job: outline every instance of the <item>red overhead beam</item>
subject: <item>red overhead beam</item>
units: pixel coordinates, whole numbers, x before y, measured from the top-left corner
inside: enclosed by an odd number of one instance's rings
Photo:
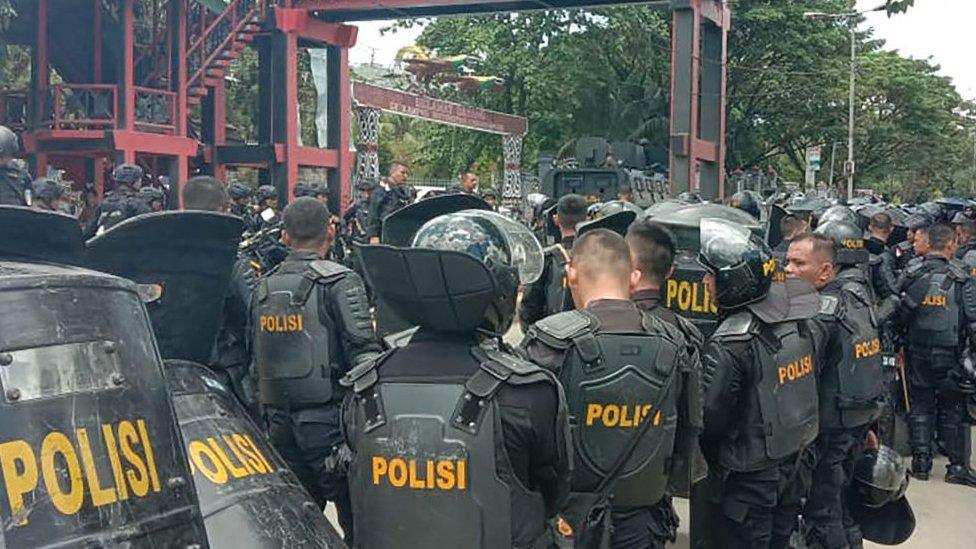
[[[649,1],[629,0],[480,0],[469,1],[448,0],[295,0],[295,7],[320,12],[315,15],[329,21],[349,21],[422,17],[463,14],[468,15],[502,12],[602,7],[633,4],[669,6],[670,0]]]

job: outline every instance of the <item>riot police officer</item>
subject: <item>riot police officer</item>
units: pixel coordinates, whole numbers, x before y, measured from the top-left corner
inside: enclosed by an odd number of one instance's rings
[[[148,208],[138,197],[135,189],[141,184],[144,174],[140,166],[133,164],[120,164],[113,170],[112,178],[115,183],[115,189],[106,194],[104,199],[95,218],[97,222],[96,231],[101,232],[133,216],[149,212]]]
[[[751,215],[756,221],[760,221],[762,216],[761,211],[763,204],[762,197],[757,192],[749,190],[744,190],[736,193],[728,200],[728,206],[739,209]]]
[[[350,372],[343,381],[355,391],[355,398],[347,399],[344,416],[348,442],[353,452],[349,475],[354,512],[357,548],[439,547],[492,548],[546,547],[546,521],[555,514],[568,491],[568,430],[563,393],[553,374],[512,354],[500,338],[513,322],[518,285],[538,277],[543,257],[538,244],[526,228],[494,212],[467,210],[437,217],[422,226],[413,239],[413,247],[366,246],[359,249],[372,287],[384,302],[419,329],[407,343]]]
[[[139,189],[138,196],[145,206],[150,212],[157,212],[161,211],[165,208],[166,200],[166,196],[162,189],[149,186],[145,186]]]
[[[16,134],[5,126],[0,126],[0,205],[7,205],[28,206],[26,193],[30,184],[30,177],[20,169],[12,162],[14,158],[20,151],[19,140]]]
[[[525,288],[519,312],[519,318],[523,326],[527,326],[547,316],[573,308],[573,303],[566,279],[566,266],[570,260],[570,252],[573,248],[577,224],[586,220],[587,212],[586,200],[581,195],[569,194],[559,198],[553,219],[560,232],[561,238],[560,242],[545,249],[545,267],[539,279]]]
[[[827,336],[818,383],[819,387],[820,433],[816,443],[817,461],[804,515],[810,528],[807,537],[811,546],[829,549],[862,546],[861,534],[844,496],[851,483],[849,472],[871,422],[879,416],[884,389],[882,375],[881,343],[868,287],[861,278],[860,267],[868,257],[859,228],[845,221],[833,221],[819,226],[816,234],[803,235],[791,243],[787,257],[786,273],[788,277],[806,280],[821,292],[820,320]],[[854,270],[855,276],[843,274]]]
[[[36,209],[51,211],[56,212],[60,212],[60,206],[63,193],[63,188],[57,181],[47,178],[38,178],[31,183],[31,191],[32,201],[31,206]]]
[[[781,265],[785,265],[786,261],[786,255],[791,241],[809,230],[809,224],[808,220],[800,216],[792,214],[788,214],[780,220],[780,230],[783,237],[782,239],[773,250],[773,254]]]
[[[712,509],[710,518],[712,538],[720,547],[785,547],[795,525],[800,499],[805,491],[809,470],[804,462],[807,446],[813,442],[819,429],[816,368],[823,337],[813,319],[821,307],[818,295],[810,284],[799,279],[772,284],[776,263],[766,243],[745,228],[728,221],[706,218],[701,223],[699,260],[708,272],[704,281],[723,318],[706,344],[702,359],[705,390],[703,451],[708,461]]]
[[[955,230],[957,244],[956,259],[960,260],[969,268],[971,273],[976,274],[976,221],[962,212],[958,212],[952,220],[952,224]]]
[[[893,224],[891,216],[883,211],[871,216],[868,222],[868,238],[865,242],[865,246],[870,255],[869,261],[872,284],[878,300],[883,300],[894,294],[897,277],[895,273],[895,258],[888,243],[893,230]]]
[[[577,308],[542,319],[528,328],[522,347],[530,359],[557,374],[567,394],[576,467],[573,472],[572,491],[599,495],[608,477],[612,482],[610,547],[618,548],[662,547],[677,526],[666,500],[676,432],[692,428],[680,422],[694,415],[687,402],[681,402],[682,382],[691,369],[688,342],[673,325],[641,310],[630,300],[630,290],[640,275],[633,267],[630,249],[622,236],[607,229],[594,229],[585,233],[574,243],[572,260],[567,267],[567,278]],[[589,497],[574,498],[560,514],[576,533],[578,518],[590,515]],[[616,471],[618,459],[630,465]]]
[[[376,181],[362,180],[356,185],[357,193],[356,200],[346,210],[343,215],[342,222],[343,234],[354,242],[361,243],[368,243],[368,238],[366,229],[368,221],[368,210],[371,194],[377,185]]]
[[[907,230],[907,239],[894,245],[893,252],[895,259],[895,269],[897,273],[902,273],[912,259],[918,256],[914,248],[916,235],[921,231],[923,231],[934,223],[933,217],[923,212],[917,212],[906,219],[905,223]]]
[[[965,391],[972,390],[973,376],[970,356],[976,328],[976,283],[962,264],[954,259],[956,244],[954,232],[947,225],[937,224],[929,228],[927,238],[929,250],[922,260],[911,265],[904,273],[899,283],[901,302],[899,314],[907,350],[910,408],[909,418],[913,456],[912,475],[921,480],[927,480],[932,468],[932,440],[936,427],[950,462],[945,477],[946,482],[976,487],[976,476],[970,468],[971,447],[970,428],[966,412]]]
[[[252,213],[250,202],[253,195],[252,189],[240,183],[235,182],[227,185],[227,190],[231,201],[230,208],[230,213],[239,217],[247,219]]]
[[[371,194],[367,227],[367,233],[370,243],[379,244],[382,231],[382,224],[385,217],[397,210],[414,202],[416,198],[416,190],[408,184],[409,170],[408,166],[402,162],[396,161],[391,164],[388,177],[383,178]]]
[[[310,197],[295,199],[283,212],[282,240],[291,251],[284,261],[258,281],[251,303],[251,317],[253,364],[259,401],[263,408],[272,443],[319,504],[324,507],[327,500],[336,502],[341,525],[348,536],[353,532],[346,480],[327,471],[325,462],[341,442],[340,405],[345,392],[337,381],[355,366],[376,357],[380,349],[372,329],[372,321],[362,280],[357,274],[342,265],[323,260],[334,236],[329,223],[329,211],[320,203]]]

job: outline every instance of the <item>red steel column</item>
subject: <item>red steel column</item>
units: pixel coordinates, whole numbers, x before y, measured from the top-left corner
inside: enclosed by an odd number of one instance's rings
[[[120,19],[122,23],[123,34],[122,51],[122,64],[120,76],[119,89],[120,98],[119,127],[132,132],[135,128],[135,110],[134,69],[134,4],[135,0],[122,0]],[[134,151],[132,155],[134,162]]]
[[[351,85],[349,69],[349,49],[345,47],[340,47],[335,49],[339,56],[339,80],[337,84],[339,88],[339,106],[338,111],[339,137],[337,145],[337,170],[340,187],[339,196],[339,212],[344,212],[350,203],[353,195],[352,190],[352,174],[355,156],[351,151],[351,112],[352,108],[351,93]]]

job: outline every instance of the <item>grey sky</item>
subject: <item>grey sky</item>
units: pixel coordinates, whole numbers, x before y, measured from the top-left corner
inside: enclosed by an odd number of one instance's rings
[[[941,66],[943,74],[952,77],[962,96],[976,100],[976,31],[972,28],[976,20],[976,0],[916,0],[916,5],[906,13],[889,18],[883,13],[870,15],[865,25],[875,27],[876,36],[885,40],[889,49],[897,49],[904,55],[916,58],[931,58],[933,62]],[[360,24],[358,45],[352,50],[350,59],[354,63],[365,63],[375,56],[375,62],[388,66],[399,48],[413,43],[420,30],[416,28],[380,36],[379,30],[391,22],[368,22]],[[857,0],[859,10],[880,5],[884,0]]]

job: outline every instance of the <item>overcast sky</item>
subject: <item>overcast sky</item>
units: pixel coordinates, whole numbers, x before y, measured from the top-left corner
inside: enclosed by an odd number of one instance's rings
[[[976,22],[976,0],[916,0],[916,5],[905,14],[898,15],[889,19],[884,13],[872,14],[865,25],[875,27],[876,36],[885,40],[888,48],[899,50],[902,54],[916,58],[930,58],[942,68],[942,73],[953,78],[961,94],[968,99],[976,99],[976,30],[973,26]],[[374,58],[377,63],[389,65],[399,48],[413,43],[421,29],[400,30],[394,34],[380,35],[380,30],[391,22],[366,22],[360,24],[358,44],[352,51],[350,59],[354,63],[365,63]],[[867,9],[881,4],[884,0],[857,0],[858,9]]]

